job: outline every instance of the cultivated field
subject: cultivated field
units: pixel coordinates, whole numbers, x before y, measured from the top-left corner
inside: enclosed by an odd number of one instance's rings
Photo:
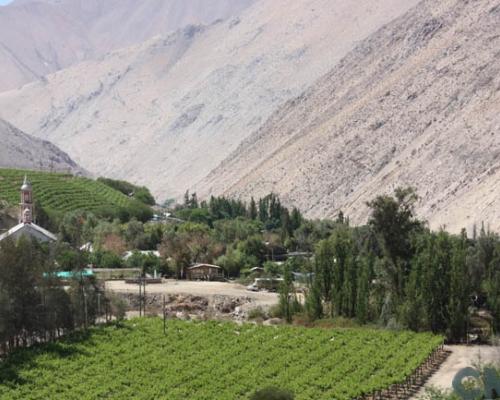
[[[68,174],[40,172],[8,169],[0,169],[0,199],[6,200],[9,204],[16,205],[19,201],[19,191],[26,173],[33,186],[35,200],[39,200],[44,208],[60,212],[67,212],[81,209],[90,211],[105,207],[115,206],[124,207],[130,204],[130,200],[120,192],[109,187],[99,182],[89,179],[81,177],[76,177]]]
[[[4,400],[33,399],[69,400],[104,399],[227,400],[248,399],[251,393],[257,389],[273,385],[295,391],[297,400],[348,399],[386,387],[405,378],[442,342],[442,338],[428,334],[362,329],[333,330],[300,328],[287,326],[269,327],[218,322],[190,322],[171,320],[167,322],[167,334],[163,335],[163,323],[161,319],[135,319],[125,323],[123,327],[94,328],[86,337],[70,339],[58,343],[20,351],[0,366],[0,398]]]

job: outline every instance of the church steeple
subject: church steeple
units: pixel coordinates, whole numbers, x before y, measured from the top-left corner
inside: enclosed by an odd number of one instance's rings
[[[20,223],[31,224],[33,219],[33,202],[32,185],[28,180],[26,174],[24,180],[21,190],[20,216]]]

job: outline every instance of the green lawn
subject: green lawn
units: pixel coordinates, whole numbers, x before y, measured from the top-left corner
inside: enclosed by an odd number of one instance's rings
[[[34,194],[34,198],[39,200],[43,207],[58,212],[67,212],[79,209],[90,211],[109,206],[127,207],[130,203],[130,199],[122,193],[94,180],[81,177],[76,177],[68,174],[6,169],[0,169],[0,198],[13,205],[18,205],[20,198],[19,192],[25,175],[26,174],[33,185]]]
[[[257,389],[269,386],[276,386],[294,391],[297,400],[346,399],[354,398],[362,393],[384,388],[403,379],[409,374],[442,342],[442,338],[434,335],[366,329],[352,329],[334,330],[316,328],[245,326],[213,321],[199,322],[168,321],[168,334],[163,336],[163,322],[159,319],[136,319],[126,322],[122,328],[111,326],[91,330],[87,337],[70,339],[58,343],[20,351],[9,358],[0,368],[0,398],[4,400],[17,399],[86,400],[102,399],[229,400],[246,399]]]

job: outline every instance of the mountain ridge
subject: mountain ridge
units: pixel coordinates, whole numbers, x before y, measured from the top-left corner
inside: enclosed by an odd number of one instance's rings
[[[219,0],[209,3],[203,0],[150,0],[146,2],[139,0],[67,0],[54,1],[45,0],[22,0],[0,7],[0,67],[3,72],[0,77],[0,91],[10,90],[36,80],[41,79],[46,75],[87,60],[98,58],[113,50],[140,43],[160,34],[167,34],[189,24],[210,24],[220,19],[225,19],[238,14],[255,0]]]
[[[79,175],[87,175],[89,174],[80,167],[64,152],[50,142],[36,138],[21,131],[6,121],[0,119],[0,141],[2,145],[0,148],[0,168],[8,168],[29,169],[47,171],[67,172]]]
[[[366,223],[369,210],[365,203],[378,194],[390,192],[397,186],[415,186],[422,197],[417,208],[420,216],[427,218],[434,229],[444,225],[455,231],[489,220],[495,230],[500,228],[495,211],[499,207],[500,179],[500,120],[495,110],[500,109],[498,74],[500,67],[495,45],[499,41],[499,1],[475,2],[461,2],[446,0],[437,5],[426,0],[363,42],[333,69],[300,96],[288,102],[207,177],[194,187],[203,196],[218,192],[245,198],[273,191],[281,194],[287,203],[298,205],[311,217],[332,216],[341,209],[356,223]]]
[[[188,27],[167,36],[157,37],[132,47],[115,51],[97,61],[87,61],[47,76],[46,81],[32,83],[20,89],[0,94],[0,115],[24,129],[59,145],[88,170],[149,185],[158,198],[178,197],[213,169],[246,137],[257,128],[283,103],[299,94],[334,65],[361,40],[416,4],[418,0],[378,0],[367,3],[353,0],[298,0],[292,3],[285,0],[258,1],[236,17],[204,27]]]

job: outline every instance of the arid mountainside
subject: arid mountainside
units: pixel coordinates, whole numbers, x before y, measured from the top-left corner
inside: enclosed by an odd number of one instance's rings
[[[169,33],[190,24],[209,24],[219,19],[224,19],[238,14],[255,0],[75,0],[18,0],[5,7],[0,7],[0,87],[0,91],[15,88],[78,62],[102,56],[112,50],[142,42],[156,35]]]
[[[36,138],[21,131],[5,121],[0,119],[0,168],[10,168],[29,169],[64,172],[71,172],[75,174],[86,174],[68,155],[49,142]]]
[[[14,123],[25,131],[49,140],[60,146],[84,167],[92,172],[133,181],[150,186],[159,199],[179,196],[218,165],[247,137],[261,126],[274,111],[289,99],[297,96],[327,72],[362,40],[416,4],[418,0],[271,0],[258,0],[236,17],[207,26],[189,26],[169,35],[153,38],[143,43],[113,52],[96,61],[87,61],[47,76],[45,80],[26,85],[22,89],[0,94],[0,116]]]
[[[428,219],[433,229],[443,225],[454,232],[485,220],[496,231],[500,226],[500,0],[429,0],[422,3],[362,42],[328,73],[300,96],[288,102],[270,117],[263,127],[242,143],[234,153],[197,186],[199,194],[224,193],[243,197],[258,196],[273,191],[281,194],[287,203],[298,205],[310,216],[333,216],[341,209],[356,223],[366,222],[368,214],[366,202],[378,194],[391,192],[395,187],[411,185],[417,188],[421,198],[418,207],[419,215]]]

